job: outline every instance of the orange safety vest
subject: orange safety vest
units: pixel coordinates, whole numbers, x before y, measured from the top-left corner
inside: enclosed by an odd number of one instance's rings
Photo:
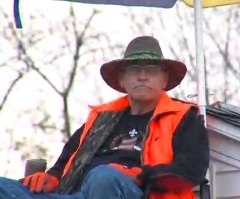
[[[148,135],[145,141],[142,151],[142,157],[143,165],[148,165],[167,164],[171,163],[173,159],[172,138],[176,128],[185,114],[193,105],[177,101],[173,101],[165,92],[163,92],[158,102],[152,117],[154,118],[150,120],[149,125],[150,130]],[[109,103],[103,104],[99,106],[90,106],[92,109],[85,124],[85,127],[81,137],[80,138],[80,143],[78,148],[73,154],[66,165],[64,169],[62,177],[66,175],[78,150],[81,146],[84,139],[87,135],[99,113],[103,111],[117,111],[122,110],[130,106],[128,96],[125,96]],[[191,189],[178,192],[168,192],[163,194],[155,193],[150,193],[150,199],[195,199],[194,195]],[[122,165],[114,164],[109,164],[120,170],[126,174],[132,176],[136,176],[141,172],[141,168],[125,169]],[[158,121],[153,119],[157,117],[159,117]],[[153,139],[157,137],[159,139]]]

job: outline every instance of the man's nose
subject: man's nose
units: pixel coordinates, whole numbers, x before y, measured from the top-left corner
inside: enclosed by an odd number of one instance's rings
[[[147,79],[148,76],[146,70],[143,68],[141,68],[140,70],[139,68],[138,79],[143,80]]]

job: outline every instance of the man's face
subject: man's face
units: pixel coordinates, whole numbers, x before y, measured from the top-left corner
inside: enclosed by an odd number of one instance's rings
[[[164,67],[159,66],[155,65],[145,64],[140,64],[138,65],[134,65],[126,66],[123,70],[120,76],[120,84],[122,88],[124,88],[129,97],[135,100],[143,101],[156,100],[158,99],[161,93],[161,92],[165,87],[167,83],[167,74],[163,69]]]

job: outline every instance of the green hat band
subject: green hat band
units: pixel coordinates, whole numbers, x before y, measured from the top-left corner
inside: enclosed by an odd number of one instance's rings
[[[163,59],[163,57],[159,56],[160,55],[150,51],[139,51],[137,52],[136,52],[129,54],[125,56],[125,59]]]

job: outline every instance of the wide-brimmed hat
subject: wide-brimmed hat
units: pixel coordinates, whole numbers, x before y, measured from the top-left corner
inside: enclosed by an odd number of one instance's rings
[[[152,37],[148,36],[141,36],[143,37],[138,37],[132,40],[128,45],[124,54],[124,58],[111,61],[102,65],[100,71],[103,79],[109,86],[118,91],[125,93],[125,91],[119,84],[119,80],[118,76],[124,67],[143,61],[143,62],[163,66],[169,75],[167,84],[165,90],[166,91],[170,90],[179,85],[185,76],[187,71],[185,64],[179,61],[167,59],[164,58],[158,40]]]

